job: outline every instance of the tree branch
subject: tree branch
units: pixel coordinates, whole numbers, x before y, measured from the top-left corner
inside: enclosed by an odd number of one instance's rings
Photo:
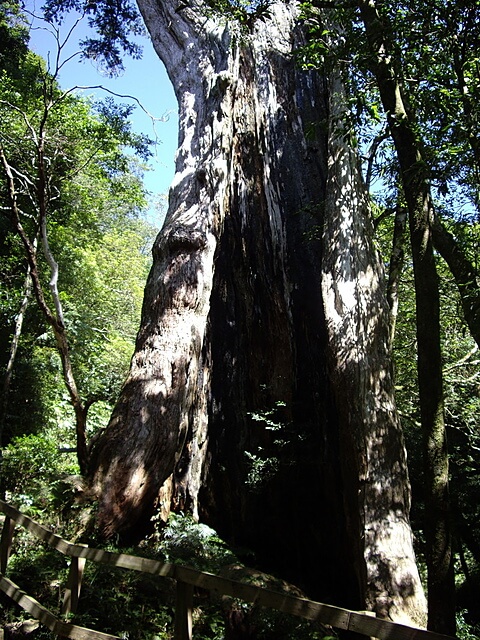
[[[435,216],[432,227],[433,235],[433,240],[435,247],[447,264],[456,282],[460,295],[464,316],[472,336],[476,343],[480,348],[480,288],[478,280],[478,274],[476,269],[459,246],[455,238],[444,226],[438,217],[439,216]]]

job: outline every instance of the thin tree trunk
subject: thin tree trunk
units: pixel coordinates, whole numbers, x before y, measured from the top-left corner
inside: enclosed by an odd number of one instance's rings
[[[389,348],[391,353],[394,342],[399,303],[399,294],[398,290],[401,275],[404,263],[404,250],[406,239],[407,213],[406,209],[398,204],[395,213],[394,228],[389,265],[387,289],[387,297],[389,308]]]
[[[358,351],[363,362],[361,384],[341,387],[346,379],[329,374],[325,354],[327,348],[337,357],[343,346],[339,334],[332,345],[325,318],[324,295],[337,285],[335,263],[351,252],[353,236],[365,249],[354,253],[355,278],[364,272],[376,279],[379,259],[364,233],[368,226],[357,183],[352,185],[349,227],[335,228],[338,171],[357,161],[352,153],[337,160],[326,133],[330,115],[328,82],[319,73],[298,69],[293,52],[304,42],[297,3],[273,2],[268,15],[238,33],[239,26],[205,17],[204,7],[194,2],[176,9],[172,3],[142,0],[139,4],[154,44],[171,77],[179,103],[179,147],[166,222],[155,243],[153,266],[147,283],[141,323],[131,369],[108,427],[91,449],[90,488],[99,501],[97,525],[103,535],[140,530],[160,494],[163,514],[174,508],[190,511],[235,543],[254,549],[260,562],[272,566],[316,595],[357,607],[368,606],[394,619],[421,620],[424,599],[416,571],[408,515],[408,486],[401,435],[391,393],[392,389],[385,359],[386,335],[365,336],[372,326],[384,326],[386,307],[358,298]],[[370,406],[369,421],[356,425],[355,435],[349,434],[345,407]],[[389,483],[394,468],[395,488],[375,494],[375,486]],[[368,468],[365,472],[364,445],[370,447]],[[391,547],[395,537],[403,558]],[[274,414],[273,426],[261,416]],[[331,232],[322,238],[324,223],[328,224]],[[378,299],[385,301],[378,278]],[[326,579],[318,581],[319,566]]]
[[[15,324],[10,347],[10,352],[4,376],[2,388],[2,402],[0,418],[0,449],[3,445],[3,437],[8,409],[8,400],[10,391],[11,381],[19,343],[22,331],[23,323],[26,311],[31,298],[32,288],[32,283],[30,275],[30,267],[28,266],[23,290],[24,290],[23,298],[15,320]]]
[[[52,327],[62,365],[63,377],[75,414],[77,457],[81,473],[86,473],[87,465],[86,418],[86,410],[77,388],[70,357],[69,345],[64,324],[62,306],[57,287],[58,267],[49,248],[46,227],[46,185],[43,173],[45,160],[40,152],[39,157],[39,164],[42,168],[37,189],[40,202],[40,230],[45,256],[52,270],[50,285],[57,314],[53,313],[46,302],[39,274],[36,253],[36,243],[32,243],[23,227],[17,201],[17,196],[13,174],[2,147],[0,147],[0,157],[7,180],[11,215],[14,226],[24,246],[29,267],[33,290],[40,309],[47,323]]]
[[[455,593],[448,484],[448,458],[444,417],[442,364],[440,341],[440,312],[438,280],[433,250],[432,233],[434,210],[425,163],[411,118],[405,105],[401,84],[393,64],[394,56],[392,43],[388,41],[388,29],[383,23],[373,0],[359,0],[359,6],[371,52],[372,61],[371,66],[377,82],[399,161],[404,193],[407,202],[415,281],[416,304],[419,393],[424,450],[426,515],[424,525],[426,538],[428,573],[429,630],[455,635]]]

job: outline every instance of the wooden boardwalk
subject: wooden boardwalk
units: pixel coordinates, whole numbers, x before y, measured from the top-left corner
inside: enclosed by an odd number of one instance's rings
[[[0,545],[0,589],[25,610],[58,636],[78,640],[121,640],[115,636],[88,629],[65,621],[65,617],[77,610],[86,560],[94,562],[150,574],[163,578],[167,577],[176,580],[177,587],[174,636],[174,640],[192,640],[193,588],[198,587],[217,594],[230,596],[265,607],[344,630],[348,630],[381,640],[453,640],[447,636],[377,618],[366,612],[357,612],[262,588],[184,566],[165,563],[146,558],[125,554],[119,554],[69,542],[63,539],[0,499],[0,510],[5,516]],[[72,558],[60,613],[56,616],[5,576],[12,545],[14,532],[17,525],[22,527],[57,551]]]

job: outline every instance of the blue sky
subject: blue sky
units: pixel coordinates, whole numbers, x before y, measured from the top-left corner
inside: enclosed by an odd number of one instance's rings
[[[132,127],[136,131],[158,140],[155,155],[150,164],[152,170],[145,173],[144,179],[147,189],[155,195],[165,195],[173,178],[174,170],[174,155],[177,147],[178,127],[177,104],[172,87],[162,63],[156,54],[149,39],[145,37],[138,40],[144,49],[142,59],[137,60],[127,57],[124,60],[125,71],[120,77],[110,78],[102,74],[93,62],[81,60],[78,55],[64,65],[60,74],[60,84],[65,90],[77,85],[91,87],[100,85],[118,94],[134,96],[152,116],[159,119],[154,122],[138,105],[131,116]],[[31,32],[30,46],[37,53],[46,59],[55,60],[57,47],[55,38],[46,28],[45,24],[38,22]],[[61,59],[66,59],[78,51],[78,42],[89,32],[85,20],[75,29],[65,48]],[[98,89],[87,89],[81,92],[101,99],[111,94]],[[61,37],[65,38],[73,21],[70,17],[66,24],[60,28]],[[41,5],[31,0],[25,4],[30,10]],[[132,101],[124,98],[114,98],[117,102],[132,103]]]

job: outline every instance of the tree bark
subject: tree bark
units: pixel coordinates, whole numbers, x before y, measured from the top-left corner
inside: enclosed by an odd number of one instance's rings
[[[342,462],[345,477],[356,490],[348,494],[351,501],[346,512],[352,515],[350,526],[357,530],[358,558],[363,556],[365,564],[359,564],[358,569],[367,573],[359,583],[366,585],[365,596],[367,608],[374,611],[381,617],[424,624],[419,603],[423,598],[417,567],[411,555],[412,539],[409,520],[410,496],[406,480],[408,473],[402,431],[395,403],[389,335],[389,308],[383,285],[385,277],[373,243],[373,224],[358,172],[356,158],[346,139],[343,110],[347,100],[341,84],[337,79],[331,92],[329,162],[325,219],[322,285],[329,340],[330,365],[339,414]]]
[[[350,183],[348,221],[340,219],[345,214],[337,184],[356,161],[353,152],[341,152],[328,134],[332,104],[327,81],[320,73],[298,69],[293,52],[304,41],[296,2],[273,2],[263,20],[253,20],[242,30],[223,19],[206,18],[202,5],[140,0],[139,5],[157,51],[166,66],[179,100],[179,147],[166,222],[155,243],[153,266],[147,283],[141,324],[131,369],[107,429],[93,445],[89,478],[93,495],[99,497],[98,528],[104,536],[135,531],[152,512],[159,495],[165,515],[171,507],[189,511],[213,526],[232,542],[254,549],[261,565],[275,569],[317,597],[359,608],[368,606],[393,619],[420,621],[425,606],[416,568],[408,519],[409,491],[401,433],[394,405],[383,331],[387,310],[360,186],[356,179]],[[346,276],[337,272],[359,241],[350,258],[354,316],[347,307],[338,313],[350,331],[345,340],[331,321],[330,297]],[[355,367],[342,372],[336,364],[357,339]],[[357,297],[356,277],[369,276],[359,287],[364,297]],[[349,414],[357,407],[369,407],[369,411]],[[348,377],[362,374],[359,386]]]
[[[417,346],[418,352],[417,362],[424,455],[425,490],[424,494],[426,511],[424,526],[426,541],[428,577],[428,629],[455,636],[455,594],[448,480],[448,458],[444,412],[442,360],[440,333],[440,305],[438,279],[433,248],[432,232],[434,209],[426,163],[402,88],[401,76],[396,70],[394,45],[389,37],[390,27],[382,19],[373,0],[357,0],[370,49],[371,68],[377,83],[399,162],[403,188],[409,214],[409,227],[413,261],[416,301]]]

